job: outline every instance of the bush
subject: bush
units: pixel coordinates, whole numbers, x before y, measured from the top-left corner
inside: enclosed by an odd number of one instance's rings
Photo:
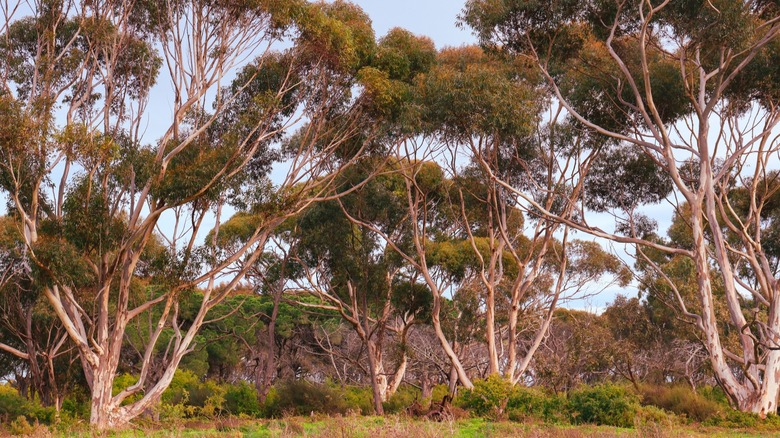
[[[266,402],[266,414],[271,417],[278,417],[289,414],[294,415],[308,415],[313,412],[330,415],[347,413],[349,407],[345,401],[342,393],[331,386],[314,384],[304,380],[289,380],[278,383],[273,397],[269,396]]]
[[[382,404],[386,414],[391,414],[402,413],[417,400],[419,400],[420,392],[414,387],[403,385],[385,402]]]
[[[56,412],[53,407],[46,408],[21,396],[16,389],[6,384],[0,385],[0,422],[7,424],[13,421],[20,421],[18,417],[23,417],[27,420],[34,422],[36,421],[45,424],[49,424],[53,423]]]
[[[224,407],[227,412],[233,415],[247,415],[255,417],[261,415],[261,407],[257,397],[257,393],[254,387],[246,382],[241,382],[236,385],[228,385],[226,390]]]
[[[9,424],[9,430],[12,435],[22,435],[27,436],[32,435],[35,430],[35,427],[29,423],[24,415],[21,415]]]
[[[487,379],[474,381],[474,389],[463,389],[456,400],[457,405],[469,411],[478,416],[492,418],[494,419],[503,416],[513,389],[511,383],[507,380],[497,375],[491,375]]]
[[[703,397],[708,400],[716,403],[720,405],[725,408],[730,406],[729,401],[724,391],[718,386],[702,386],[697,389],[697,393]]]
[[[634,418],[639,409],[639,397],[622,387],[610,384],[605,384],[591,387],[582,387],[569,393],[569,406],[573,423],[590,423],[622,427],[633,427]]]
[[[764,420],[756,414],[748,412],[743,412],[728,408],[701,423],[705,425],[736,429],[737,428],[748,428],[758,430],[763,430],[776,432],[780,427],[780,416],[774,415],[768,415]]]
[[[637,413],[635,420],[635,426],[652,425],[659,425],[667,428],[667,429],[677,422],[674,415],[656,406],[642,406]]]
[[[160,410],[162,416],[171,419],[190,417],[199,415],[212,418],[223,413],[227,387],[210,380],[203,382],[191,371],[181,369],[176,371],[170,385],[163,394]]]
[[[364,415],[370,415],[374,413],[373,396],[373,389],[369,386],[365,386],[361,387],[357,386],[337,387],[339,386],[330,385],[334,391],[343,393],[343,399],[346,406],[347,412],[358,412]]]
[[[447,384],[438,384],[433,387],[431,391],[431,396],[423,400],[421,404],[424,406],[430,406],[431,402],[437,402],[441,401],[450,394],[449,387]]]
[[[538,389],[519,386],[515,386],[512,391],[507,402],[506,411],[509,419],[513,421],[525,421],[530,418],[534,418],[549,423],[566,423],[568,419],[568,410],[567,401],[564,397],[553,394],[546,394]]]
[[[710,418],[717,416],[724,411],[726,407],[695,392],[687,386],[651,386],[647,385],[641,387],[642,403],[646,405],[652,405],[699,422],[704,421]]]

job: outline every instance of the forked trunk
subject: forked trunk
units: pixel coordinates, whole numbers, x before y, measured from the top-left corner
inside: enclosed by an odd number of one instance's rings
[[[95,372],[93,376],[93,382],[91,396],[90,424],[95,430],[102,431],[112,429],[122,426],[128,423],[132,419],[122,415],[112,403],[112,393],[114,372],[105,367],[100,367]]]
[[[443,349],[450,360],[453,370],[458,378],[455,381],[459,380],[462,385],[468,389],[473,389],[473,384],[467,375],[465,369],[459,359],[446,337],[442,328],[440,319],[441,301],[441,297],[435,294],[434,295],[434,301],[432,313],[432,325]]]
[[[766,369],[771,371],[765,374],[760,390],[757,395],[746,400],[744,405],[739,407],[741,411],[748,411],[758,414],[761,418],[765,418],[770,414],[777,414],[778,410],[777,400],[780,389],[780,351],[775,350],[771,350],[768,354],[766,361]]]

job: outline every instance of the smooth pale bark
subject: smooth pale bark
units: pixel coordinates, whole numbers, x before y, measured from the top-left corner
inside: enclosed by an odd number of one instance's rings
[[[460,381],[461,384],[468,389],[472,389],[473,385],[464,368],[458,356],[453,349],[442,328],[440,319],[441,307],[441,297],[435,293],[434,295],[431,320],[434,330],[442,348],[449,359],[456,377],[455,382]],[[451,383],[452,386],[452,378]]]
[[[489,361],[489,365],[488,374],[500,374],[497,344],[496,341],[495,316],[495,289],[492,287],[488,287],[486,291],[486,337],[488,349]]]
[[[609,35],[603,43],[615,72],[608,80],[611,86],[629,93],[628,102],[614,102],[632,115],[626,128],[616,132],[595,123],[579,113],[548,69],[550,52],[541,47],[532,47],[524,54],[532,59],[559,101],[571,116],[584,126],[607,138],[636,147],[653,159],[672,180],[678,198],[683,198],[691,210],[688,222],[692,239],[691,247],[675,247],[658,241],[610,233],[552,211],[515,188],[516,193],[545,216],[585,232],[619,242],[654,248],[670,256],[688,257],[695,267],[698,309],[688,310],[684,297],[677,293],[677,309],[700,329],[713,373],[735,407],[764,416],[777,411],[778,386],[780,378],[778,296],[775,262],[762,246],[762,229],[767,225],[762,210],[767,204],[766,187],[760,188],[757,184],[777,171],[770,166],[777,154],[776,130],[780,117],[775,96],[762,101],[751,95],[744,95],[749,118],[729,106],[735,99],[728,93],[745,91],[731,87],[747,67],[761,56],[761,51],[780,38],[780,22],[777,17],[759,17],[758,12],[745,9],[745,19],[760,23],[747,40],[732,48],[732,41],[720,41],[721,47],[711,47],[709,41],[697,41],[689,35],[672,35],[667,40],[672,46],[657,50],[657,30],[665,24],[656,18],[670,3],[662,2],[652,8],[624,9],[639,21],[633,36],[638,45],[632,56],[638,56],[640,62],[629,61],[613,45],[622,35],[623,18],[618,14],[612,22]],[[682,88],[692,109],[677,121],[663,119],[655,102],[663,94],[653,88],[652,67],[659,56],[679,69]],[[736,336],[740,351],[731,352],[724,348],[721,332],[725,323]],[[746,189],[747,212],[735,207],[728,192],[736,187]],[[768,316],[748,325],[745,315],[748,302]],[[663,272],[663,266],[655,265],[652,269],[677,292],[674,281]],[[680,175],[685,161],[699,168],[685,179]],[[716,315],[716,303],[725,305],[729,315]],[[520,30],[519,37],[532,44],[531,39]],[[625,212],[624,220],[633,218],[634,210]],[[720,58],[704,55],[711,51],[720,53]],[[748,270],[747,278],[740,278],[742,268]],[[759,91],[762,85],[757,83],[753,92]],[[503,186],[513,189],[505,180]]]
[[[392,380],[390,381],[384,397],[385,401],[387,400],[395,394],[399,388],[405,376],[408,363],[408,355],[404,352],[402,355],[401,359]]]

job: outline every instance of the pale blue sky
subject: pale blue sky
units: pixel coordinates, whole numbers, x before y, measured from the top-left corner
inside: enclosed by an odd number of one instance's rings
[[[453,0],[357,0],[353,2],[358,5],[371,17],[377,37],[383,36],[388,30],[394,27],[402,27],[416,34],[430,36],[439,49],[448,46],[457,46],[476,42],[469,29],[458,28],[456,24],[457,16],[463,8],[465,1]]]

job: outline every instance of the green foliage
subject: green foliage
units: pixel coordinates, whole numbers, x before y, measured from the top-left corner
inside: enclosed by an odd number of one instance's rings
[[[449,388],[447,384],[438,384],[433,387],[431,391],[431,395],[430,399],[423,400],[423,405],[429,404],[434,401],[440,401],[444,399],[444,397],[449,395]]]
[[[254,417],[260,416],[261,408],[255,388],[247,382],[240,382],[237,384],[228,386],[224,396],[225,400],[224,405],[224,409],[229,413],[233,415],[248,415]]]
[[[568,401],[563,395],[553,394],[547,394],[536,388],[532,388],[516,385],[512,390],[506,405],[506,412],[509,419],[513,421],[524,421],[529,418],[539,419],[547,423],[559,424],[568,422]]]
[[[634,426],[637,427],[640,436],[650,436],[650,434],[643,431],[652,428],[662,428],[662,430],[667,430],[679,422],[675,415],[655,406],[642,406],[637,413],[634,422]]]
[[[80,394],[72,394],[63,400],[60,413],[60,417],[61,422],[66,424],[78,420],[88,421],[90,413],[90,400],[85,395],[80,397]]]
[[[265,406],[260,404],[255,388],[247,382],[242,381],[235,384],[219,383],[213,379],[201,380],[194,372],[187,370],[177,370],[171,385],[163,394],[160,407],[160,415],[175,420],[192,417],[214,418],[223,415],[245,416],[258,417],[270,409],[273,410],[277,403],[276,391],[272,389],[267,398]]]
[[[483,380],[474,381],[474,389],[465,389],[460,392],[456,400],[457,405],[472,412],[476,415],[495,419],[499,418],[503,415],[512,392],[512,385],[509,381],[498,375],[494,374]]]
[[[622,427],[632,427],[634,417],[639,409],[639,399],[637,395],[629,391],[624,387],[611,384],[605,384],[591,387],[582,387],[569,393],[569,406],[573,423],[593,423],[601,425],[608,425]]]
[[[420,391],[413,387],[406,385],[402,385],[398,389],[388,400],[383,403],[384,412],[387,414],[394,414],[403,413],[407,407],[411,406],[415,401],[419,401]]]
[[[363,415],[369,415],[374,412],[373,401],[373,391],[371,387],[367,386],[347,386],[345,387],[337,387],[333,388],[338,392],[341,392],[344,401],[347,408],[347,413],[352,412],[358,412]]]
[[[668,175],[649,157],[637,149],[621,147],[601,152],[586,176],[586,184],[589,196],[585,197],[587,207],[597,211],[607,211],[614,208],[630,211],[641,205],[658,203],[668,196],[672,190],[672,182]],[[614,189],[619,186],[621,190]]]
[[[466,139],[476,135],[510,143],[529,134],[535,118],[536,110],[535,94],[526,82],[517,80],[517,66],[489,56],[478,46],[444,49],[439,55],[438,63],[419,83],[420,104],[425,108],[425,117],[428,131],[443,135],[447,139]]]
[[[66,198],[63,207],[64,212],[63,229],[64,235],[74,247],[86,252],[101,251],[115,247],[126,233],[126,226],[123,220],[112,214],[108,194],[91,180],[85,177],[80,179],[71,189]]]
[[[115,396],[125,389],[136,383],[139,378],[128,373],[124,373],[115,377],[113,382],[112,395]],[[123,402],[125,405],[133,402],[141,398],[142,394],[138,393],[126,398]]]
[[[28,420],[51,425],[55,417],[55,411],[53,407],[45,408],[36,402],[28,400],[20,395],[16,390],[6,383],[0,386],[0,419],[2,423],[9,423],[13,419],[21,428]]]
[[[341,0],[327,3],[323,2],[310,4],[303,19],[299,21],[300,35],[298,45],[302,50],[304,58],[310,58],[312,62],[317,61],[324,61],[329,68],[336,72],[357,72],[361,66],[368,64],[370,57],[374,51],[376,45],[374,32],[371,26],[371,21],[367,14],[354,4]]]
[[[35,427],[29,423],[27,419],[24,415],[20,415],[13,421],[9,425],[9,430],[12,435],[19,435],[28,436],[33,434],[35,430]]]
[[[82,287],[89,285],[94,276],[74,245],[62,239],[41,237],[33,247],[38,263],[33,266],[32,277],[42,285],[52,285],[55,281],[69,286]]]
[[[303,380],[288,380],[278,383],[275,387],[275,393],[267,398],[265,408],[267,417],[279,417],[285,415],[308,415],[312,413],[319,413],[328,415],[345,414],[351,411],[361,412],[365,409],[367,413],[372,411],[370,388],[344,388],[326,384],[316,384]]]
[[[162,396],[162,413],[176,417],[192,416],[199,415],[212,418],[222,413],[227,389],[212,380],[200,381],[196,374],[188,370],[177,370],[171,383]]]
[[[640,387],[640,392],[643,404],[655,406],[685,417],[691,420],[700,422],[717,416],[725,411],[730,410],[727,406],[708,399],[690,389],[690,387],[680,385],[670,386],[656,386],[644,385]]]
[[[730,408],[726,408],[720,415],[716,415],[702,422],[703,425],[734,429],[742,429],[749,428],[761,430],[765,430],[775,432],[780,428],[780,417],[773,414],[768,415],[764,420],[757,414],[747,412],[743,412]]]

